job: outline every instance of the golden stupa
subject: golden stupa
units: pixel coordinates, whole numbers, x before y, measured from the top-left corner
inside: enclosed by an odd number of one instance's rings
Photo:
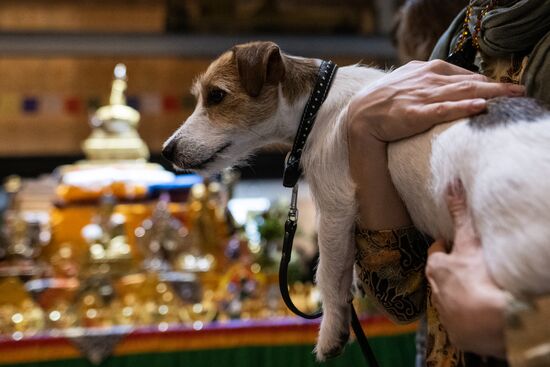
[[[127,79],[126,66],[123,64],[117,64],[114,69],[114,78],[110,98],[110,104],[99,108],[91,118],[92,134],[82,143],[82,148],[89,163],[112,161],[146,161],[149,157],[149,151],[145,143],[140,137],[137,131],[137,127],[140,119],[140,115],[138,111],[126,104],[126,99],[125,92],[127,88]]]

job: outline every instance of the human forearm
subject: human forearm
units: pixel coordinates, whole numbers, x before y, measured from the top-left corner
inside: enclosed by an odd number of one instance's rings
[[[350,167],[352,178],[356,183],[361,183],[361,190],[356,191],[358,207],[358,221],[361,229],[379,230],[406,227],[412,224],[407,211],[399,195],[392,182],[387,163],[387,144],[367,134],[353,134],[349,141],[350,151]]]

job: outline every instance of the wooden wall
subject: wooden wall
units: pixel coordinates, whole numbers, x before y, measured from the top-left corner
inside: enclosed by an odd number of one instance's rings
[[[37,31],[50,32],[54,31],[85,32],[163,32],[165,28],[166,8],[165,1],[161,0],[0,0],[0,31]]]
[[[89,113],[93,112],[93,106],[89,108],[88,101],[98,99],[101,105],[107,103],[111,86],[113,67],[119,62],[123,62],[127,65],[129,78],[127,94],[140,100],[155,98],[159,104],[158,109],[142,111],[142,119],[138,130],[153,152],[159,152],[162,143],[190,112],[193,107],[193,101],[190,97],[189,90],[192,80],[198,73],[206,68],[210,60],[203,59],[151,58],[105,58],[0,58],[0,156],[37,155],[72,155],[80,153],[80,143],[90,134]],[[24,111],[23,104],[26,98],[34,98],[38,104],[36,111]],[[171,101],[176,101],[176,105],[163,106],[163,101],[167,98]]]

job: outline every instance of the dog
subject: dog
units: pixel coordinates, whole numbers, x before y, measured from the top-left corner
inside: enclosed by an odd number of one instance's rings
[[[444,200],[447,185],[459,178],[464,186],[490,271],[498,285],[516,295],[544,293],[550,291],[550,179],[546,175],[550,174],[550,112],[532,99],[518,98],[490,100],[486,115],[436,126],[427,132],[389,145],[388,155],[391,177],[417,228],[432,237],[453,240],[453,225]],[[292,144],[301,115],[317,76],[320,60],[285,55],[276,44],[269,42],[254,42],[236,46],[216,59],[193,84],[192,93],[197,99],[195,110],[164,144],[163,153],[177,168],[207,174],[245,162],[254,152],[269,144]],[[350,176],[345,118],[350,99],[363,88],[385,76],[385,71],[358,65],[339,67],[327,98],[319,111],[302,156],[302,169],[311,189],[318,212],[318,236],[320,255],[316,279],[321,294],[324,313],[316,346],[317,359],[322,360],[340,353],[348,339],[355,249],[353,234],[357,212],[355,185]]]

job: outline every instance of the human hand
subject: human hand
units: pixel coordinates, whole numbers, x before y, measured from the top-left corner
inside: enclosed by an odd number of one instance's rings
[[[462,118],[482,112],[486,107],[486,99],[501,96],[518,96],[524,94],[524,87],[519,85],[496,83],[485,77],[440,60],[426,62],[413,61],[395,70],[376,82],[364,88],[353,97],[348,109],[348,137],[351,147],[355,144],[362,145],[366,144],[365,139],[372,137],[381,142],[391,142],[423,132],[437,124]]]
[[[505,311],[508,294],[497,287],[490,275],[484,259],[480,241],[473,224],[471,216],[468,210],[464,188],[459,180],[448,187],[446,202],[454,223],[455,232],[453,249],[448,255],[445,251],[444,241],[438,240],[430,247],[426,270],[426,274],[431,287],[432,295],[432,300],[439,314],[441,322],[448,332],[451,342],[462,350],[476,353],[482,355],[489,355],[499,357],[505,357],[505,339],[504,335],[505,319]]]
[[[507,95],[511,96],[524,94],[524,88],[518,85],[494,83],[485,77],[440,60],[427,62],[410,62],[363,89],[354,96],[348,108],[347,119],[347,129],[350,173],[357,186],[356,196],[359,209],[359,221],[365,228],[376,229],[396,228],[411,225],[409,215],[392,183],[387,164],[387,143],[417,134],[427,130],[436,124],[479,113],[486,108],[485,98]]]

